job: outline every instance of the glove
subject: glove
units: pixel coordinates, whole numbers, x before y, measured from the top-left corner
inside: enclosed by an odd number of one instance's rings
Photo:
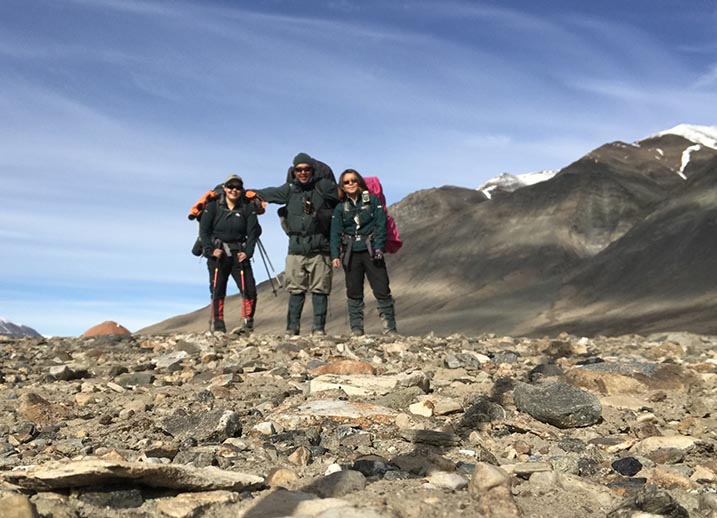
[[[384,254],[382,250],[378,249],[375,249],[373,255],[373,259],[376,261],[382,261],[384,258]]]

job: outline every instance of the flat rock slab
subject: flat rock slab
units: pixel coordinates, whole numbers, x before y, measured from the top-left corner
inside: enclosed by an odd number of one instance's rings
[[[68,462],[52,462],[42,465],[19,468],[12,471],[0,473],[0,477],[5,481],[27,489],[38,490],[48,490],[92,486],[101,486],[112,483],[129,482],[150,487],[196,491],[229,490],[237,491],[252,490],[263,487],[264,478],[258,476],[232,471],[228,471],[213,467],[200,468],[178,465],[149,464],[137,462],[113,462],[96,459]]]
[[[396,419],[397,412],[389,408],[366,403],[327,399],[310,401],[300,406],[275,412],[271,418],[284,425],[295,426],[312,422],[319,422],[325,419],[329,419],[340,423],[358,426],[376,424],[390,424]]]
[[[649,390],[674,390],[683,392],[700,383],[699,378],[687,369],[679,365],[632,361],[630,362],[604,362],[580,366],[569,370],[566,374],[566,379],[571,383],[586,389],[608,395],[644,393]]]
[[[410,373],[403,373],[396,375],[377,376],[361,374],[353,375],[323,374],[311,380],[310,385],[310,394],[328,390],[342,389],[347,395],[358,396],[385,395],[397,388],[417,386],[427,393],[430,383],[428,376],[424,372],[417,371]]]
[[[589,426],[600,421],[602,409],[599,399],[592,394],[565,383],[558,383],[535,386],[521,383],[516,386],[513,396],[516,405],[519,410],[527,413],[539,421],[548,423],[559,428],[568,428]]]

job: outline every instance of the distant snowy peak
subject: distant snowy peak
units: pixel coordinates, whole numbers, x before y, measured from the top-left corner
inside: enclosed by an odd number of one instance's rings
[[[681,124],[671,129],[653,135],[650,137],[657,137],[669,135],[678,135],[694,143],[717,150],[717,126],[703,126],[695,125]]]
[[[503,173],[489,180],[482,185],[477,190],[483,193],[487,198],[491,199],[496,191],[503,192],[512,192],[521,188],[539,183],[551,179],[559,171],[547,170],[519,175],[515,175],[508,173]]]
[[[0,318],[0,336],[7,336],[20,337],[24,336],[33,337],[40,337],[41,335],[36,331],[30,327],[14,323],[4,318]]]

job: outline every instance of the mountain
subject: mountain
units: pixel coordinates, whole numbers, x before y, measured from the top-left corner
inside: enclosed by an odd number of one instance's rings
[[[387,260],[400,328],[406,334],[492,333],[518,335],[556,334],[562,331],[588,335],[680,330],[717,334],[717,281],[710,264],[717,251],[714,229],[717,212],[717,127],[681,125],[633,143],[612,142],[595,149],[554,174],[543,174],[543,181],[514,183],[507,176],[494,182],[496,189],[472,189],[448,186],[415,192],[388,208],[396,220],[405,244],[401,251]],[[285,325],[286,294],[273,298],[266,285],[261,287],[256,327],[281,333]],[[207,308],[157,324],[140,332],[207,329]],[[346,332],[343,274],[335,275],[329,333]],[[229,300],[227,318],[238,322],[238,300]],[[379,332],[379,322],[374,315],[368,316],[367,332]],[[306,303],[304,328],[309,328],[310,304]],[[374,301],[366,285],[367,311]]]
[[[27,326],[16,324],[4,318],[0,318],[0,336],[23,337],[41,337],[41,335],[35,330]]]
[[[524,187],[545,181],[551,179],[559,171],[547,170],[537,172],[517,175],[506,173],[502,173],[498,176],[489,180],[478,188],[477,190],[481,192],[491,199],[496,196],[505,193],[509,193]]]

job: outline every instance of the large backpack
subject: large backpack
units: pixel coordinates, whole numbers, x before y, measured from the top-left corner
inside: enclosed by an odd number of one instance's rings
[[[214,190],[208,191],[193,205],[188,214],[188,219],[200,221],[203,213],[208,203],[219,198],[221,195],[223,185],[219,184]],[[241,211],[246,219],[249,210],[254,209],[257,215],[264,214],[266,203],[259,198],[254,191],[244,191],[242,203],[240,205]],[[198,236],[192,248],[192,254],[198,257],[202,256],[203,250],[201,239]],[[217,211],[217,216],[219,215],[219,211]]]
[[[396,253],[402,246],[402,241],[394,219],[388,212],[387,209],[386,201],[382,186],[378,177],[372,176],[374,177],[364,177],[368,191],[378,198],[386,214],[386,225],[387,239],[384,252],[388,253]]]
[[[327,164],[316,159],[311,158],[315,164],[313,176],[317,179],[320,178],[326,178],[332,180],[335,184],[336,182],[335,176],[331,168]],[[291,182],[294,178],[294,166],[289,166],[287,173],[287,183]]]

